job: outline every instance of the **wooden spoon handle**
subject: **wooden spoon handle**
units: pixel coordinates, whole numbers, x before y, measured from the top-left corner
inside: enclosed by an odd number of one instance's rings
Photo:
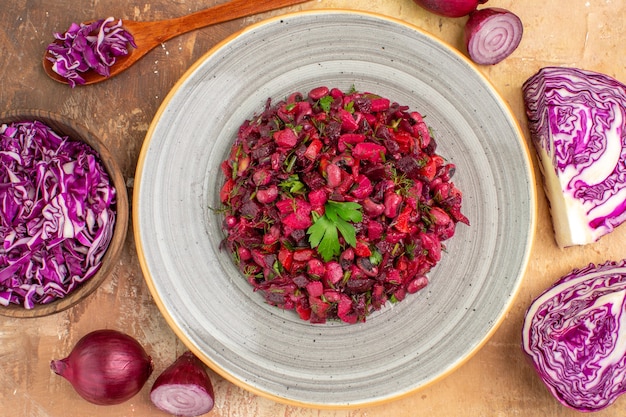
[[[141,36],[145,39],[153,38],[157,45],[184,33],[208,26],[264,12],[305,2],[310,0],[232,0],[188,15],[160,21],[148,22],[135,22],[127,21],[125,25],[132,34],[133,30],[132,24],[141,25]]]

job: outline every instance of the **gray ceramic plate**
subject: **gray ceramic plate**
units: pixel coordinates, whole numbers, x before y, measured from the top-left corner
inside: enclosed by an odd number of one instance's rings
[[[461,54],[414,27],[382,16],[344,11],[318,11],[281,16],[250,27],[217,46],[194,65],[175,86],[162,105],[149,130],[139,160],[134,197],[135,236],[145,279],[163,315],[181,340],[217,373],[248,390],[275,400],[300,405],[340,408],[385,402],[410,393],[450,373],[476,352],[500,324],[519,286],[527,261],[534,225],[535,197],[528,152],[516,121],[494,89]],[[430,273],[431,283],[426,289],[369,317],[366,323],[353,325],[335,323],[312,325],[299,319],[295,313],[266,305],[237,271],[228,254],[220,250],[221,216],[211,209],[219,206],[218,192],[223,181],[219,166],[226,156],[240,124],[262,109],[268,97],[280,99],[295,91],[306,92],[319,85],[374,92],[424,113],[438,140],[438,152],[458,166],[454,182],[464,193],[464,212],[471,220],[471,227],[459,225],[441,263]]]

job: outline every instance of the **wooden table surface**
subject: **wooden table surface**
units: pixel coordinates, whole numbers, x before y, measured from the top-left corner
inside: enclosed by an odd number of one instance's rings
[[[338,8],[362,10],[397,17],[422,28],[462,51],[463,18],[448,19],[429,14],[409,0],[313,0],[303,5],[219,25],[183,35],[160,46],[129,71],[104,83],[72,90],[45,77],[41,67],[41,56],[55,31],[65,31],[72,22],[111,16],[124,19],[155,20],[186,14],[221,2],[213,0],[3,0],[0,10],[0,101],[2,109],[33,108],[54,111],[74,118],[105,140],[127,179],[130,193],[138,155],[149,125],[162,100],[188,67],[219,41],[250,24],[273,15],[305,9]],[[96,292],[76,307],[55,315],[36,319],[0,318],[0,415],[37,417],[134,416],[166,416],[149,403],[148,391],[157,374],[185,350],[154,304],[138,265],[131,223],[123,254],[113,273]],[[626,225],[592,245],[561,250],[555,246],[544,193],[538,192],[538,222],[529,265],[520,292],[501,327],[476,355],[446,378],[425,389],[382,406],[348,410],[320,410],[294,407],[253,395],[212,373],[216,402],[211,416],[303,417],[462,416],[575,416],[579,414],[560,405],[543,387],[519,349],[522,317],[531,300],[559,277],[574,268],[624,257]],[[488,5],[507,8],[523,19],[525,34],[519,49],[497,66],[478,68],[490,79],[508,103],[526,133],[520,84],[544,65],[567,65],[599,71],[626,81],[626,56],[623,45],[626,41],[626,3],[618,0],[490,0]],[[136,337],[153,356],[156,371],[141,392],[130,400],[118,406],[94,406],[81,399],[64,379],[50,372],[49,360],[65,357],[79,338],[89,331],[112,327]],[[626,416],[625,397],[595,416]]]

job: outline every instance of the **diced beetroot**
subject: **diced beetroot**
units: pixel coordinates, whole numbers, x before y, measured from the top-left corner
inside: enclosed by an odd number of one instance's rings
[[[362,240],[358,240],[355,249],[355,255],[358,257],[368,257],[372,254],[370,249],[367,243],[363,242]]]
[[[293,277],[293,282],[300,288],[305,288],[306,286],[310,281],[308,277],[303,274],[298,274]]]
[[[389,228],[386,232],[385,237],[388,242],[392,244],[400,243],[406,237],[406,233],[400,232],[396,230],[390,229]]]
[[[323,146],[323,144],[319,139],[315,139],[311,141],[311,142],[308,146],[303,156],[308,159],[312,161],[316,159],[321,150]]]
[[[276,142],[277,146],[284,148],[293,148],[297,143],[298,138],[294,131],[290,128],[285,128],[274,133],[273,137]]]
[[[257,192],[256,197],[259,202],[263,204],[269,204],[273,202],[278,196],[278,187],[273,184],[266,188],[260,189]]]
[[[310,192],[308,198],[309,198],[309,202],[313,208],[323,207],[326,203],[328,199],[328,198],[327,194],[325,190],[320,188],[321,189],[314,190]]]
[[[386,272],[385,282],[390,284],[399,285],[402,283],[402,278],[399,270],[395,268],[392,268]]]
[[[365,121],[366,121],[369,126],[373,126],[376,124],[377,120],[377,119],[376,115],[370,113],[366,113],[362,115]]]
[[[314,259],[310,259],[307,263],[307,271],[309,275],[316,277],[320,277],[320,278],[324,275],[325,271],[325,267],[323,262],[320,259],[316,258],[312,258]]]
[[[306,306],[301,302],[296,304],[296,311],[301,319],[305,321],[309,321],[311,319],[311,315],[312,311],[308,304]]]
[[[322,296],[324,292],[324,287],[321,281],[311,281],[307,284],[306,288],[307,292],[308,292],[309,296],[318,298]]]
[[[285,270],[290,271],[291,271],[292,266],[293,262],[293,252],[286,248],[283,247],[279,250],[278,255],[278,260]]]
[[[284,152],[276,152],[271,154],[270,158],[271,166],[271,170],[274,171],[278,171],[282,168],[281,167],[285,161],[286,157],[286,153]]]
[[[376,98],[371,100],[371,111],[374,112],[380,112],[388,110],[390,106],[390,100],[385,98]]]
[[[293,258],[295,261],[302,262],[307,262],[313,258],[316,252],[312,249],[298,249],[293,252]]]
[[[292,229],[298,230],[303,229],[308,229],[312,225],[312,221],[310,211],[307,213],[303,213],[299,210],[298,212],[292,213],[282,219],[282,223],[286,226]]]
[[[410,233],[414,227],[414,223],[411,219],[413,210],[408,204],[403,210],[397,217],[393,225],[399,232],[406,233]]]
[[[339,291],[335,290],[326,289],[323,294],[323,297],[330,303],[338,303],[341,299],[341,294]]]
[[[283,199],[276,202],[275,206],[278,210],[281,216],[285,216],[286,215],[295,212],[296,204],[295,206],[295,201],[291,199]]]
[[[379,309],[387,302],[388,298],[386,294],[384,286],[380,283],[376,283],[372,288],[371,295],[372,293],[371,299],[371,303],[375,309]]]
[[[357,144],[365,141],[366,137],[364,134],[350,133],[344,133],[339,137],[339,141],[337,147],[340,152],[343,152],[350,147]]]
[[[309,302],[312,313],[311,321],[315,316],[316,323],[324,323],[326,320],[326,316],[327,312],[330,307],[330,304],[323,300],[319,297],[315,297],[309,296]]]
[[[364,142],[356,145],[353,150],[353,156],[357,158],[362,160],[366,160],[371,162],[376,163],[382,162],[384,157],[386,153],[386,149],[384,146],[380,145],[370,142]]]
[[[369,196],[373,192],[373,187],[371,181],[365,175],[359,174],[356,180],[356,188],[351,191],[352,195],[361,200]]]
[[[394,291],[393,295],[397,302],[398,301],[399,302],[404,300],[406,296],[406,290],[404,287],[400,286]]]
[[[349,272],[350,279],[361,279],[365,277],[366,276],[363,271],[355,264],[357,263],[352,263],[354,264],[350,265]]]
[[[352,299],[350,297],[343,295],[338,305],[338,309],[337,314],[340,319],[345,322],[351,324],[355,324],[358,320],[358,316],[354,311]]]
[[[359,126],[357,122],[351,113],[343,109],[338,109],[338,115],[341,121],[341,127],[342,131],[347,132],[353,132],[357,130]]]
[[[271,182],[272,178],[271,171],[265,168],[263,168],[254,172],[253,177],[253,181],[256,186],[263,186],[267,185]]]
[[[343,276],[343,270],[338,262],[333,261],[326,263],[326,270],[324,276],[325,281],[333,285],[337,283],[342,280]]]
[[[301,198],[297,198],[295,199],[287,199],[276,202],[276,206],[283,217],[281,221],[285,226],[293,230],[306,229],[311,226],[312,222],[311,213],[311,204]]]
[[[428,181],[432,181],[435,177],[437,173],[437,165],[436,160],[430,158],[423,167],[421,167],[419,171],[421,175],[425,177]]]
[[[367,236],[370,241],[377,241],[381,239],[385,230],[383,224],[377,221],[373,220],[367,223]]]
[[[394,133],[394,138],[399,147],[400,152],[406,155],[412,152],[414,148],[414,137],[409,133],[405,131],[399,131]]]
[[[275,224],[270,227],[270,228],[268,232],[263,236],[263,243],[266,245],[272,245],[278,241],[281,235],[281,230],[279,225]]]

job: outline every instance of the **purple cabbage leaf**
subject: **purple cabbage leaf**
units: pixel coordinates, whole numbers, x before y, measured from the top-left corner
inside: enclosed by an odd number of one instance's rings
[[[584,268],[575,270],[563,277],[534,301],[527,311],[522,334],[522,348],[532,361],[538,374],[553,395],[566,406],[584,412],[598,411],[612,404],[626,389],[626,260],[618,262],[608,262],[598,266],[591,264]]]

